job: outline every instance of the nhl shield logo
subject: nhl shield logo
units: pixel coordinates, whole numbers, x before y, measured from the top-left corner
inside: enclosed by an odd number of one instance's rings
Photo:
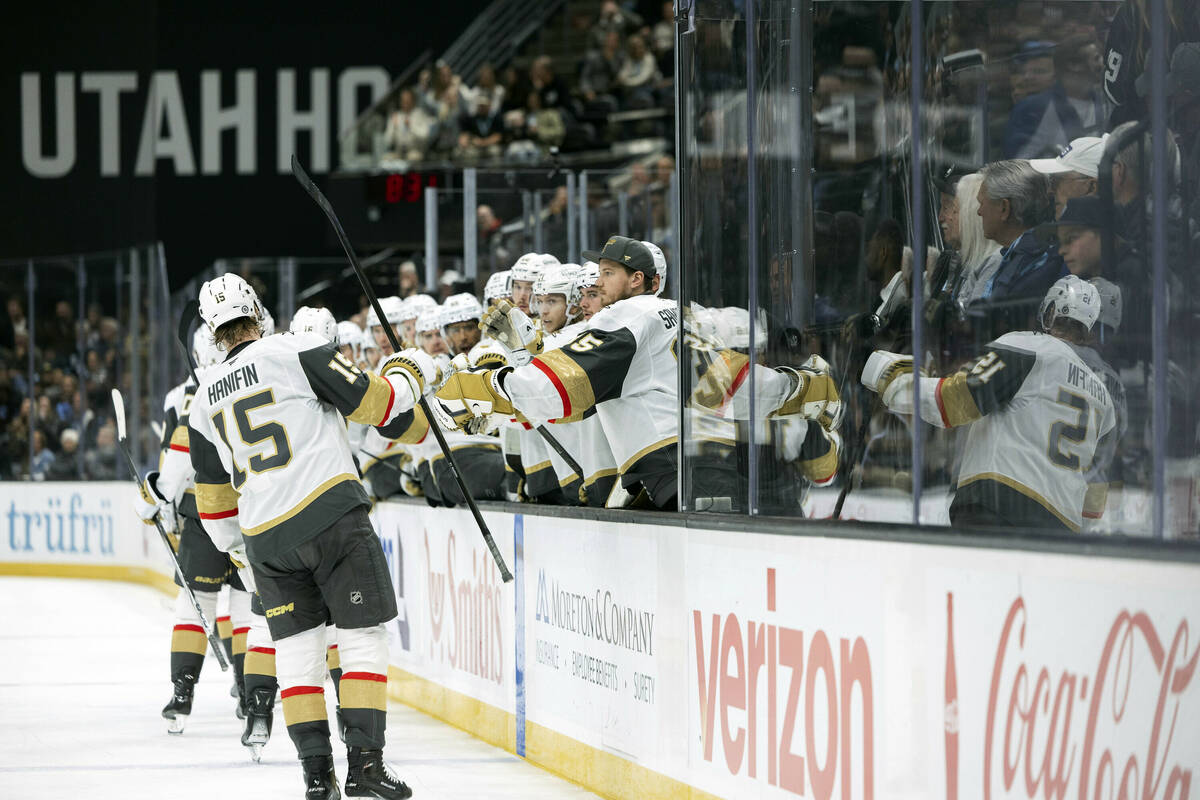
[[[358,605],[363,605],[363,600],[362,595],[360,591],[354,591],[350,593],[350,600],[351,604]]]

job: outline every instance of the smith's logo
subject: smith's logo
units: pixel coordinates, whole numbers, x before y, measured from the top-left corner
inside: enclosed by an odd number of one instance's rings
[[[270,618],[294,611],[294,603],[288,603],[288,604],[275,607],[265,611],[265,617]]]

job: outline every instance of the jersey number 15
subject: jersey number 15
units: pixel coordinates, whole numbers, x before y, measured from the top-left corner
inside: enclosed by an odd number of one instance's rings
[[[269,440],[273,445],[274,453],[265,456],[265,451],[249,454],[247,462],[249,472],[257,474],[286,466],[292,458],[292,452],[286,431],[282,425],[276,422],[269,422],[256,426],[249,419],[248,412],[271,405],[275,402],[272,390],[267,389],[240,399],[233,403],[232,410],[241,441],[248,449]],[[214,426],[231,453],[232,483],[235,489],[239,489],[246,481],[247,473],[238,467],[235,450],[227,434],[224,411],[220,411],[212,417]]]

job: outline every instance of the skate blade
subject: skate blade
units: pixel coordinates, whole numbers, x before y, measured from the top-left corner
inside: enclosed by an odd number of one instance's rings
[[[183,715],[177,714],[170,722],[168,728],[168,734],[173,735],[181,735],[183,732],[189,715]]]
[[[263,748],[263,744],[250,744],[249,747],[252,760],[256,763],[260,763]]]

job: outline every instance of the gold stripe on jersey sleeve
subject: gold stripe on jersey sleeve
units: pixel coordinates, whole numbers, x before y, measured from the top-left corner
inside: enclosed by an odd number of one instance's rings
[[[175,428],[170,441],[170,445],[175,448],[181,448],[188,451],[189,445],[189,433],[186,425],[179,425]]]
[[[560,488],[565,488],[572,483],[580,480],[579,476],[575,473],[571,472],[566,478],[560,479],[559,484]]]
[[[357,407],[346,418],[353,422],[375,426],[380,425],[386,421],[385,416],[394,402],[393,391],[391,384],[381,377],[372,373],[364,373],[368,378],[368,387]]]
[[[741,370],[745,368],[749,361],[747,356],[732,350],[714,351],[708,367],[698,379],[692,395],[693,404],[713,410],[721,409],[733,393],[734,385]]]
[[[1066,518],[1050,501],[1034,490],[1004,475],[989,472],[975,475],[960,481],[958,485],[959,489],[978,481],[985,480],[991,480],[1006,486],[1036,502],[1050,512],[1072,531],[1076,532],[1080,531],[1080,526]]]
[[[551,461],[547,460],[528,466],[524,467],[524,472],[527,477],[541,471],[552,467]]]
[[[1102,517],[1107,503],[1108,483],[1089,483],[1085,494],[1083,508],[1083,516],[1088,518],[1095,519]]]
[[[429,424],[428,419],[420,406],[416,406],[412,409],[413,415],[413,420],[409,427],[395,439],[396,442],[407,444],[415,444],[424,440],[429,430]]]
[[[561,349],[538,355],[538,359],[561,383],[561,391],[565,391],[570,405],[570,416],[579,414],[595,405],[595,395],[589,379],[585,371]]]
[[[937,404],[948,427],[955,427],[972,422],[982,417],[975,401],[969,390],[967,383],[967,372],[961,371],[940,381],[936,390],[936,398]]]
[[[585,487],[591,486],[594,483],[600,479],[616,475],[618,471],[614,468],[600,470],[588,477],[584,482]]]
[[[825,454],[815,458],[801,461],[800,466],[801,472],[807,477],[817,483],[824,483],[829,481],[836,472],[838,460],[838,453],[833,441],[827,439],[829,446]]]
[[[347,473],[343,473],[334,476],[321,484],[300,501],[288,512],[264,523],[248,528],[242,528],[243,535],[255,536],[271,529],[296,516],[328,490],[338,484],[349,481],[358,481],[357,476]]]
[[[677,443],[679,437],[673,436],[643,448],[634,454],[620,466],[619,471],[622,474],[626,473],[631,466],[639,460],[650,453]]]
[[[237,508],[240,495],[229,483],[219,484],[196,482],[195,487],[195,494],[198,513],[205,514],[217,514]]]

